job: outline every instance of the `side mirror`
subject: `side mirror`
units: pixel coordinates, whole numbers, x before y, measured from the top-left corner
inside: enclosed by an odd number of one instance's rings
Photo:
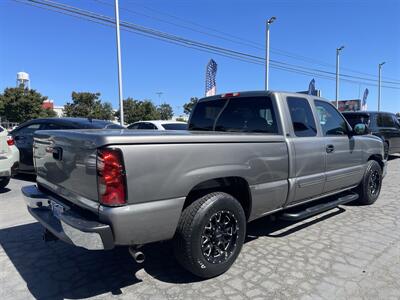
[[[366,125],[362,123],[359,123],[354,126],[354,131],[355,135],[363,135],[368,134],[368,129]]]

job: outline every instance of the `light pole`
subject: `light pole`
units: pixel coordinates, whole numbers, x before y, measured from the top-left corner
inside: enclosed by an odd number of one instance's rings
[[[336,102],[336,108],[338,108],[338,104],[339,90],[339,54],[342,49],[343,51],[344,46],[342,46],[336,49],[336,94],[335,98]]]
[[[115,0],[115,12],[116,32],[117,52],[118,73],[119,98],[120,118],[120,123],[123,127],[124,123],[123,102],[122,79],[122,74],[121,57],[120,36],[120,30],[119,11],[119,7],[118,0]]]
[[[267,91],[269,88],[269,59],[270,61],[269,54],[269,48],[270,48],[269,44],[270,26],[276,19],[277,18],[273,16],[267,21],[266,28],[266,54],[265,77],[265,90]]]
[[[380,111],[381,94],[381,70],[382,66],[386,63],[384,62],[383,62],[378,65],[378,111]]]
[[[161,97],[163,93],[164,92],[159,91],[161,92],[156,92],[157,96],[158,94],[159,102],[160,107],[161,105]]]

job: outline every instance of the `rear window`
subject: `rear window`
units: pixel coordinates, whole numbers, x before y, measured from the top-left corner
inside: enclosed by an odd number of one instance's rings
[[[358,124],[362,123],[368,126],[369,126],[370,120],[369,115],[361,114],[343,114],[345,118],[351,126],[353,129],[355,125]]]
[[[266,133],[278,133],[278,131],[275,114],[273,108],[271,99],[262,97],[244,97],[242,98],[231,98],[227,100],[219,99],[219,100],[199,102],[196,106],[190,121],[189,130],[223,131],[224,132],[243,132]]]
[[[188,129],[188,125],[187,124],[173,123],[166,123],[168,124],[163,124],[161,125],[165,128],[163,129],[170,130],[186,130]]]

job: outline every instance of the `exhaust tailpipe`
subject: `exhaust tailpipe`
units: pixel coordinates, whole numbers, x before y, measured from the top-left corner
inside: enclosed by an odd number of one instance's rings
[[[138,247],[131,247],[133,246],[129,247],[129,252],[132,257],[133,257],[136,262],[136,263],[140,264],[144,263],[145,259],[145,254],[141,251],[138,250]]]

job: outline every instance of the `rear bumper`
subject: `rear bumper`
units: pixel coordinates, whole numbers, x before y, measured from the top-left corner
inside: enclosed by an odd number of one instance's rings
[[[21,189],[30,214],[44,226],[49,231],[61,240],[70,244],[90,250],[103,250],[112,249],[114,246],[114,240],[112,231],[110,226],[88,218],[81,215],[72,209],[67,209],[56,216],[51,209],[50,202],[57,202],[56,200],[45,194],[39,191],[35,185],[26,186]]]
[[[17,147],[13,146],[9,148],[11,151],[5,155],[0,155],[0,177],[9,177],[17,173],[19,161],[19,151]]]

